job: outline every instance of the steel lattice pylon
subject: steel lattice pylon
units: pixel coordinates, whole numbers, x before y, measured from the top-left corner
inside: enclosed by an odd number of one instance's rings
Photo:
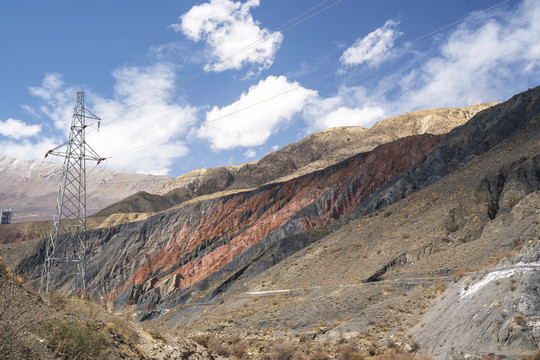
[[[45,252],[45,260],[41,278],[41,285],[44,292],[49,292],[55,280],[62,272],[58,269],[60,263],[72,263],[68,268],[79,278],[72,284],[76,288],[78,282],[83,292],[86,288],[86,260],[87,252],[86,241],[82,234],[86,229],[86,160],[95,160],[99,164],[103,159],[85,141],[86,118],[98,120],[98,130],[100,119],[85,108],[83,92],[77,92],[69,138],[67,142],[47,152],[45,156],[52,155],[60,156],[65,158],[62,179],[58,196],[56,210]]]

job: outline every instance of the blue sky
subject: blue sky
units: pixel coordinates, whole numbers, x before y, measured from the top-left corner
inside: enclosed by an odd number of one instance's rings
[[[518,92],[540,84],[540,2],[533,0],[456,0],[452,1],[398,0],[365,1],[353,0],[222,0],[200,1],[169,0],[151,1],[129,0],[81,2],[65,1],[9,1],[0,4],[0,82],[0,154],[25,159],[41,159],[46,151],[66,141],[77,90],[85,91],[86,106],[103,120],[100,132],[88,127],[87,141],[101,156],[109,158],[100,168],[177,176],[197,168],[238,164],[259,159],[268,153],[328,127],[347,125],[371,126],[381,119],[425,108],[460,107],[482,102],[503,101]],[[414,42],[409,42],[498,4],[499,6]],[[306,15],[287,23],[307,11]]]

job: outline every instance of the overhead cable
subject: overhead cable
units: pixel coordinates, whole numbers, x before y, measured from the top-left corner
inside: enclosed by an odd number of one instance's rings
[[[339,69],[330,73],[329,73],[307,83],[301,84],[294,88],[282,93],[277,94],[261,101],[249,105],[245,107],[231,112],[211,120],[207,120],[205,124],[211,123],[236,114],[252,108],[275,99],[323,80],[332,76],[336,75],[343,70]],[[486,12],[511,1],[512,0],[504,0],[504,1],[475,13],[464,18],[442,27],[416,38],[389,49],[388,53],[404,47],[425,38],[433,35],[442,31]],[[118,156],[164,141],[170,138],[170,136],[157,139],[149,143],[118,153],[112,156]],[[384,54],[379,54],[369,59],[369,60],[373,60]],[[328,7],[335,5],[335,3]]]
[[[297,22],[294,22],[299,19],[325,4],[331,0],[323,0],[316,5],[299,15],[283,24],[268,35],[262,37],[238,50],[232,54],[218,61],[212,65],[206,67],[201,71],[183,80],[169,88],[153,95],[143,100],[138,103],[125,108],[109,116],[113,118],[107,121],[102,121],[101,127],[108,125],[117,120],[151,102],[167,94],[175,89],[200,76],[205,73],[214,69],[219,65],[242,53],[247,51],[261,43],[264,42],[280,33],[287,31],[321,13],[333,7],[344,0],[338,0],[331,4],[303,19]]]

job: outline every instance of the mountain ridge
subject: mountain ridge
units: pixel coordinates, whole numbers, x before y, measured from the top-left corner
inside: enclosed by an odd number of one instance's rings
[[[327,129],[308,136],[299,142],[290,144],[267,155],[258,161],[239,165],[197,170],[180,176],[161,186],[155,193],[162,195],[176,187],[184,187],[191,191],[194,196],[206,195],[212,192],[256,187],[269,182],[287,180],[314,171],[322,169],[339,162],[355,154],[371,150],[379,145],[390,142],[402,137],[427,133],[438,135],[446,133],[456,126],[464,123],[478,112],[498,103],[484,103],[462,108],[445,108],[419,111],[381,120],[370,129],[354,126]],[[223,180],[218,184],[214,178],[214,174],[219,174]]]
[[[44,161],[22,160],[4,156],[0,156],[0,203],[3,208],[11,208],[14,213],[12,222],[34,221],[51,219],[55,208],[62,175],[63,165]],[[98,168],[87,168],[87,214],[92,214],[140,190],[152,190],[171,178],[164,176],[127,173]]]

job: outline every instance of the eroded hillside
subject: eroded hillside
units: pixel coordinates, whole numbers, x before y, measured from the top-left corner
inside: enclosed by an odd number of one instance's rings
[[[228,338],[286,340],[299,346],[308,339],[337,350],[344,343],[371,355],[393,350],[424,352],[442,358],[493,353],[512,357],[531,356],[540,345],[537,311],[539,300],[536,269],[540,226],[538,196],[540,189],[540,88],[535,88],[482,112],[444,136],[421,135],[404,138],[351,157],[327,168],[290,179],[286,178],[259,187],[185,203],[140,222],[86,232],[89,248],[89,292],[118,311],[130,305],[136,308],[139,320],[162,324],[187,336],[206,334]],[[36,278],[43,259],[43,245],[22,266]],[[474,308],[468,301],[482,292],[492,303]],[[55,285],[66,290],[67,275],[59,275]],[[471,316],[452,316],[463,305]],[[454,337],[448,329],[461,329]],[[71,271],[66,265],[60,273],[67,274]],[[461,340],[465,337],[475,339],[474,343]]]
[[[136,303],[140,309],[149,309],[164,301],[174,302],[181,291],[205,279],[228,264],[236,269],[240,258],[245,253],[248,261],[260,251],[290,235],[329,224],[353,211],[378,188],[399,173],[421,159],[427,151],[439,142],[440,137],[428,135],[405,138],[382,146],[369,153],[360,154],[334,166],[287,182],[271,184],[257,189],[214,199],[196,202],[155,216],[141,222],[87,232],[86,236],[91,252],[88,271],[93,274],[89,287],[95,296],[103,297],[120,305]],[[60,277],[57,284],[61,287],[67,277]],[[222,285],[218,281],[212,288]]]
[[[465,126],[454,130],[427,154],[426,158],[382,187],[348,219],[327,228],[322,237],[313,232],[287,238],[281,244],[270,249],[234,278],[235,285],[220,293],[190,301],[175,309],[167,306],[162,322],[197,332],[267,336],[299,339],[304,335],[319,340],[351,343],[367,352],[375,348],[382,351],[416,343],[424,353],[444,358],[489,354],[519,358],[532,355],[540,345],[538,314],[540,301],[538,267],[540,239],[540,87],[515,97],[491,112],[481,113]],[[287,258],[287,247],[310,238],[318,240]],[[273,264],[254,278],[258,264]]]

